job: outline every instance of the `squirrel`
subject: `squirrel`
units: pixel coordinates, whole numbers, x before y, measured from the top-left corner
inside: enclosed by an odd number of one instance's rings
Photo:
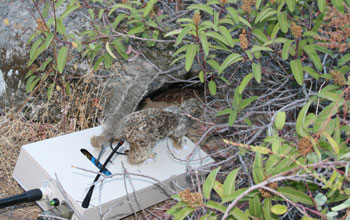
[[[120,125],[116,126],[108,123],[105,129],[111,132],[116,128],[121,128],[120,132],[114,132],[114,136],[111,138],[118,139],[122,137],[130,144],[130,149],[127,154],[128,162],[132,164],[139,164],[150,158],[155,158],[156,154],[151,151],[158,141],[164,138],[170,138],[173,142],[175,147],[181,149],[181,144],[182,136],[187,134],[191,119],[184,114],[181,114],[181,111],[192,113],[198,109],[197,101],[194,99],[190,99],[185,101],[180,107],[176,106],[170,106],[163,109],[151,108],[134,112],[123,117],[122,121],[114,121]],[[99,147],[109,139],[104,134],[92,137],[91,142],[92,146]]]

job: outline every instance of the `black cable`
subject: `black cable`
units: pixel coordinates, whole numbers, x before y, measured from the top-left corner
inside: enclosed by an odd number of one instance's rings
[[[41,190],[39,189],[32,189],[21,194],[9,197],[2,199],[0,199],[0,208],[4,208],[10,206],[26,202],[33,202],[41,199],[43,195]]]
[[[114,154],[118,152],[117,151],[119,148],[125,141],[124,139],[121,139],[118,144],[113,150],[109,156],[101,167],[99,171],[100,173],[96,175],[95,180],[94,178],[93,184],[90,188],[87,194],[82,203],[82,207],[84,208],[88,208],[90,203],[90,202],[93,192],[95,185],[94,183],[99,179],[101,173],[103,172],[107,165],[110,161]],[[112,145],[112,140],[111,143]]]

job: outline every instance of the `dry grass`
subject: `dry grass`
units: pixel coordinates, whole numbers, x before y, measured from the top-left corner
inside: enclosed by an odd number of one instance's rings
[[[12,173],[16,163],[22,145],[54,137],[79,130],[85,129],[89,127],[96,126],[96,123],[101,116],[105,100],[101,98],[104,90],[105,83],[96,80],[92,74],[86,74],[84,77],[77,81],[72,89],[72,95],[65,99],[67,101],[62,101],[61,91],[58,87],[50,102],[46,101],[45,96],[46,89],[42,89],[33,100],[25,105],[30,107],[25,109],[34,110],[31,107],[39,108],[38,114],[47,114],[44,117],[23,111],[18,112],[14,109],[9,110],[2,116],[0,116],[0,198],[18,194],[23,192],[22,189],[12,177]],[[35,219],[41,210],[35,203],[23,204],[12,207],[5,208],[0,210],[0,219]],[[50,111],[52,103],[60,103],[59,107],[60,111],[66,113],[66,117],[62,117],[60,122],[53,123],[48,120],[52,114],[58,114]]]

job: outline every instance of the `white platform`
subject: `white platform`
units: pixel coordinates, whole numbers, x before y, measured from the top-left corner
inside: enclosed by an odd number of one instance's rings
[[[47,200],[42,200],[37,203],[45,210],[49,209],[48,201],[56,197],[61,201],[65,201],[71,205],[75,212],[72,219],[79,219],[79,216],[84,219],[100,219],[101,213],[105,219],[118,219],[167,199],[173,192],[158,186],[154,180],[139,176],[130,175],[130,179],[124,180],[124,175],[116,175],[111,178],[100,178],[100,180],[104,180],[102,184],[97,184],[95,188],[89,209],[85,209],[81,207],[81,203],[84,198],[96,175],[97,174],[73,168],[72,166],[83,168],[91,171],[98,172],[98,168],[79,151],[83,148],[87,150],[97,159],[98,151],[90,145],[90,137],[102,133],[102,127],[96,127],[78,132],[42,141],[23,146],[14,171],[13,176],[25,190],[39,188],[47,184],[52,191],[52,193]],[[171,179],[182,187],[190,187],[191,183],[185,174],[185,164],[184,160],[194,147],[194,145],[191,141],[184,137],[183,141],[184,149],[177,152],[168,146],[172,143],[166,139],[158,143],[154,150],[157,154],[156,159],[139,165],[130,165],[127,161],[126,156],[120,155],[114,156],[111,163],[106,167],[112,174],[123,173],[122,162],[128,172],[150,176],[162,182],[168,187],[176,189],[175,185],[171,183]],[[192,167],[199,167],[213,162],[214,161],[198,148],[198,149],[192,157],[190,163]],[[108,156],[111,150],[107,148],[101,160],[102,164]],[[66,194],[64,195],[57,185],[57,178]],[[137,201],[135,201],[134,188],[136,193]],[[105,213],[113,206],[113,209],[106,214]],[[127,197],[126,187],[129,194]]]

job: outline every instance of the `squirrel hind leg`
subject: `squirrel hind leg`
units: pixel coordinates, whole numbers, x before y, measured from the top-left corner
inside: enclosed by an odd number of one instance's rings
[[[174,147],[178,149],[182,149],[182,137],[178,137],[170,136],[169,138],[172,140],[173,144]]]

